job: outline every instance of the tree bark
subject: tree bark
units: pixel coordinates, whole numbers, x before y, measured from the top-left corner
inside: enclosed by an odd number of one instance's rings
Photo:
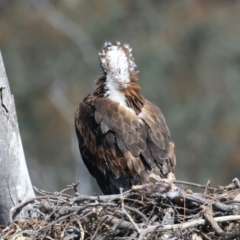
[[[15,107],[14,99],[11,93],[2,58],[0,51],[0,225],[7,225],[9,222],[9,212],[12,207],[20,202],[26,198],[35,196],[33,190],[26,163],[19,131]],[[27,208],[22,210],[20,216],[26,215]]]

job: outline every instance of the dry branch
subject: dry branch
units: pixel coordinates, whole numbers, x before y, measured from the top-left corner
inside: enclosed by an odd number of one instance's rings
[[[141,240],[148,239],[189,239],[196,235],[201,239],[236,239],[240,230],[240,202],[237,200],[240,194],[240,190],[237,185],[233,185],[224,187],[210,188],[206,190],[199,184],[199,188],[202,192],[189,194],[185,190],[174,186],[167,192],[157,192],[156,190],[164,181],[160,180],[154,184],[146,184],[142,186],[134,187],[135,191],[129,191],[118,195],[98,196],[88,196],[76,194],[76,186],[72,185],[58,193],[51,193],[35,188],[36,192],[42,195],[27,200],[19,204],[13,208],[10,214],[10,218],[20,212],[22,207],[31,203],[33,207],[32,212],[39,214],[33,218],[30,214],[27,218],[20,221],[13,221],[11,225],[3,231],[4,236],[21,236],[33,238],[72,239],[137,239]],[[71,189],[75,189],[75,197],[65,193]]]
[[[0,225],[7,225],[9,222],[9,210],[15,205],[27,198],[34,196],[34,194],[31,183],[26,164],[20,135],[18,125],[14,99],[11,93],[3,62],[2,57],[0,51]],[[21,212],[23,217],[25,215],[24,211]]]

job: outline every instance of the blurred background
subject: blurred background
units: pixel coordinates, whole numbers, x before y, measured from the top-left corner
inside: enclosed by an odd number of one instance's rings
[[[206,183],[209,178],[214,186],[228,184],[235,177],[239,177],[240,155],[240,1],[226,1],[172,0],[151,0],[147,1],[107,0],[98,1],[92,0],[60,0],[56,1],[36,0],[0,0],[0,46],[12,92],[15,98],[20,130],[30,175],[34,185],[47,191],[60,191],[68,184],[80,180],[79,191],[87,194],[100,193],[95,181],[87,171],[80,157],[74,127],[74,108],[89,92],[93,91],[95,81],[101,73],[98,58],[98,54],[105,40],[112,41],[118,40],[131,45],[139,73],[139,80],[142,86],[142,94],[160,107],[167,120],[176,149],[177,160],[176,175],[179,180]]]

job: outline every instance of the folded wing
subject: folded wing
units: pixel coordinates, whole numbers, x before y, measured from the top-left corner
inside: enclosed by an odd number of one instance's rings
[[[94,97],[93,95],[89,95],[84,100],[77,108],[75,114],[75,122],[80,151],[84,162],[90,172],[96,179],[100,187],[105,194],[118,193],[120,186],[126,190],[130,188],[133,184],[141,184],[148,181],[149,175],[152,172],[166,178],[168,173],[173,171],[175,164],[174,146],[170,139],[169,131],[164,118],[159,108],[145,99],[144,105],[140,114],[136,115],[134,111],[108,99]]]

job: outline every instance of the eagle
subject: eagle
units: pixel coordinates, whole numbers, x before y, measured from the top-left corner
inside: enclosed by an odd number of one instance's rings
[[[130,46],[127,44],[105,42],[101,52],[99,54],[100,65],[103,71],[102,75],[96,82],[96,87],[93,93],[88,94],[76,108],[75,113],[75,127],[81,156],[89,172],[96,180],[99,186],[104,194],[118,194],[121,188],[125,191],[130,189],[134,185],[141,185],[149,182],[150,175],[154,174],[162,178],[168,178],[169,174],[174,172],[176,161],[174,150],[174,144],[171,139],[169,130],[160,108],[142,96],[140,92],[141,87],[138,82],[136,67]]]

